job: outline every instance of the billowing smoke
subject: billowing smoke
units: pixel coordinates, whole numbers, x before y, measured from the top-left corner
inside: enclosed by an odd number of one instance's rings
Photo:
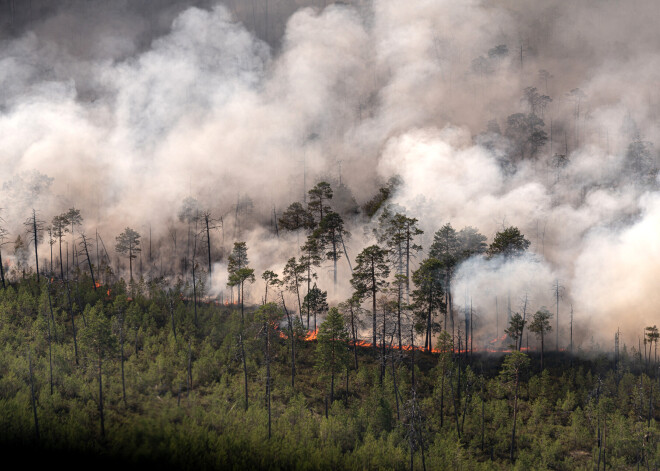
[[[287,258],[296,255],[305,236],[274,231],[274,218],[320,179],[346,184],[360,205],[370,199],[388,178],[398,174],[403,180],[390,201],[420,220],[426,252],[435,231],[449,221],[456,228],[475,226],[490,239],[503,227],[518,226],[531,243],[529,256],[513,262],[473,257],[458,268],[454,292],[457,307],[472,304],[485,340],[502,330],[509,308],[518,312],[525,298],[529,314],[544,306],[556,312],[556,283],[560,283],[560,346],[567,347],[570,311],[574,313],[576,343],[609,342],[620,326],[626,342],[635,343],[642,326],[658,323],[656,280],[660,278],[660,204],[657,193],[658,83],[660,72],[658,9],[653,1],[550,1],[526,6],[517,2],[356,0],[352,2],[183,2],[32,2],[32,9],[3,10],[0,66],[0,207],[13,241],[33,207],[45,221],[73,206],[82,210],[86,232],[100,231],[114,263],[113,238],[129,225],[153,243],[153,264],[171,266],[182,254],[189,227],[177,217],[185,197],[193,197],[223,225],[212,233],[216,245],[228,250],[234,240],[246,240],[251,264],[259,274],[267,268],[280,273]],[[341,259],[339,285],[332,289],[332,276],[325,265],[318,282],[336,303],[350,294],[348,265]],[[352,237],[346,247],[352,258],[371,240],[365,215],[346,217]],[[223,262],[217,262],[211,292],[219,293],[227,281]],[[545,143],[535,142],[529,127],[546,133]],[[256,303],[263,294],[258,282],[249,293]],[[530,115],[543,120],[530,125]]]

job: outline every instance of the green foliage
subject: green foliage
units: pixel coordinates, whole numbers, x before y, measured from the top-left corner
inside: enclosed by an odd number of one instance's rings
[[[358,297],[362,298],[371,296],[373,292],[381,291],[387,284],[387,277],[389,276],[390,270],[386,262],[387,251],[376,245],[372,245],[364,249],[356,258],[356,266],[354,269],[351,283]]]
[[[75,312],[81,362],[76,366],[65,284],[55,281],[50,286],[53,314],[51,319],[46,283],[36,284],[33,277],[0,291],[0,439],[6,450],[18,443],[34,452],[59,451],[88,456],[97,463],[110,457],[124,464],[177,469],[409,469],[412,447],[413,469],[422,469],[422,452],[427,469],[594,469],[598,459],[598,431],[606,448],[607,469],[651,469],[659,459],[660,388],[637,355],[622,354],[616,369],[612,360],[575,357],[571,368],[562,353],[551,356],[543,373],[530,374],[530,356],[516,351],[505,357],[475,355],[471,362],[451,353],[451,336],[444,331],[435,343],[444,353],[415,352],[415,392],[411,386],[410,352],[388,351],[387,373],[381,384],[379,359],[368,349],[358,347],[359,363],[355,369],[346,321],[337,309],[331,308],[314,341],[305,341],[301,321],[295,316],[296,382],[292,389],[289,330],[283,310],[272,302],[258,308],[247,306],[243,325],[233,306],[199,305],[199,326],[195,329],[191,302],[157,287],[148,289],[141,298],[129,299],[118,284],[110,297],[83,280],[70,288],[85,301],[85,310]],[[32,351],[33,374],[41,443],[35,443],[27,349]],[[249,409],[243,409],[244,383],[238,332],[243,332],[249,388]],[[105,439],[99,430],[98,357],[102,358]],[[268,441],[265,386],[267,360],[271,376],[272,436]],[[514,464],[509,461],[517,382],[517,439]],[[124,368],[127,402],[122,400],[119,323],[124,341]],[[175,339],[171,328],[170,299],[178,333]],[[325,391],[333,395],[325,418]],[[51,363],[54,387],[51,395],[49,382]],[[351,305],[341,307],[347,320]],[[49,350],[48,329],[53,333]]]
[[[301,229],[311,229],[314,225],[314,219],[312,214],[307,210],[303,206],[300,202],[293,202],[283,213],[279,220],[279,223],[281,227],[289,231],[295,231]]]
[[[518,350],[519,345],[518,341],[521,337],[523,333],[524,327],[526,325],[527,321],[523,319],[521,314],[516,312],[511,317],[508,328],[504,330],[508,337],[513,341],[512,348]]]
[[[337,308],[331,308],[324,322],[320,325],[317,336],[318,342],[316,354],[317,360],[317,368],[321,371],[331,376],[331,397],[333,396],[334,380],[336,374],[347,368],[350,360],[350,354],[348,347],[349,334],[342,315]]]
[[[488,255],[491,257],[499,255],[509,258],[521,255],[525,252],[530,245],[530,241],[526,239],[517,227],[511,226],[496,234],[496,235],[488,250]]]

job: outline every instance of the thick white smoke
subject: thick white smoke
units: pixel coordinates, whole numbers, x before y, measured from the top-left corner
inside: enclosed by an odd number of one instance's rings
[[[655,182],[642,185],[629,174],[626,154],[630,141],[657,141],[659,55],[653,46],[659,39],[654,1],[550,3],[524,6],[517,2],[372,0],[303,8],[313,2],[285,2],[279,7],[256,1],[251,11],[239,2],[175,9],[170,5],[143,17],[107,7],[63,7],[25,24],[22,30],[2,39],[0,56],[0,206],[13,240],[33,207],[45,221],[75,205],[82,210],[87,232],[101,231],[111,252],[114,236],[130,225],[145,235],[151,228],[158,257],[180,257],[187,230],[176,218],[183,199],[191,195],[223,222],[225,249],[237,238],[247,241],[251,262],[259,275],[265,268],[280,272],[287,258],[298,254],[299,236],[281,233],[278,240],[266,222],[302,196],[320,178],[344,181],[361,204],[370,198],[385,179],[398,174],[404,180],[392,200],[418,219],[425,233],[421,240],[427,251],[434,232],[448,221],[457,229],[474,225],[490,239],[505,226],[517,225],[532,243],[530,257],[512,263],[472,259],[460,267],[454,294],[456,300],[471,299],[484,324],[493,321],[494,297],[512,299],[513,310],[527,292],[532,312],[544,305],[554,312],[553,283],[564,285],[560,307],[560,332],[565,340],[571,304],[582,336],[610,339],[619,325],[631,343],[644,326],[658,323],[656,280],[660,264],[656,234],[660,214]],[[508,115],[529,112],[522,90],[530,85],[553,98],[541,112],[549,140],[536,157],[518,163],[515,171],[503,164],[514,152],[506,133]],[[348,264],[340,260],[340,285],[333,290],[327,264],[318,282],[337,302],[350,293]],[[362,237],[364,220],[350,221],[349,253],[353,258],[370,239]],[[248,198],[253,202],[252,214],[235,221],[236,204]],[[175,255],[168,229],[179,229],[179,247]],[[213,291],[223,289],[225,273],[214,277]],[[485,131],[490,120],[495,120],[502,133]],[[255,284],[251,297],[259,301],[263,286]],[[648,158],[657,166],[657,153],[651,148]],[[558,166],[557,153],[566,159]]]

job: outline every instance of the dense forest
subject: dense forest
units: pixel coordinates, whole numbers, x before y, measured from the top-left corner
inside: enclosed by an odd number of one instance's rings
[[[660,113],[659,7],[651,0],[516,1],[276,0],[84,0],[0,0],[0,444],[4,458],[35,465],[63,462],[67,468],[260,469],[453,469],[657,470],[660,463],[660,364],[657,357],[660,260]]]
[[[82,466],[157,466],[175,469],[345,469],[652,469],[659,463],[657,408],[660,403],[660,365],[657,360],[658,327],[645,328],[643,347],[620,345],[617,332],[614,349],[573,351],[572,325],[569,349],[545,349],[546,341],[551,338],[553,313],[543,307],[533,312],[525,299],[520,312],[503,313],[501,330],[487,348],[474,347],[473,311],[452,305],[451,285],[455,266],[471,256],[521,258],[531,243],[513,226],[498,232],[491,243],[471,226],[457,231],[448,223],[436,232],[427,256],[411,267],[410,258],[423,249],[414,242],[422,234],[415,219],[389,210],[386,187],[361,210],[368,211],[383,203],[375,230],[379,243],[364,248],[352,262],[352,296],[333,307],[315,281],[324,258],[336,268],[346,234],[341,216],[330,208],[333,194],[330,184],[321,181],[310,190],[307,205],[293,202],[277,223],[282,229],[307,234],[299,256],[287,260],[280,275],[268,269],[258,275],[250,265],[247,243],[236,241],[227,261],[229,295],[224,300],[207,296],[205,282],[212,274],[209,240],[203,243],[210,216],[195,213],[187,223],[203,228],[192,236],[188,269],[173,282],[165,276],[133,277],[133,262],[142,251],[141,235],[129,227],[116,237],[115,251],[129,260],[128,283],[114,273],[107,255],[96,260],[92,254],[99,249],[83,232],[77,235],[71,260],[57,254],[64,232],[73,232],[83,216],[74,208],[53,218],[52,225],[42,228],[35,211],[26,223],[28,238],[49,234],[56,258],[43,260],[40,268],[20,261],[3,269],[0,296],[0,408],[2,445],[11,453],[31,449]],[[260,304],[245,299],[245,287],[256,282],[256,274],[265,282]]]

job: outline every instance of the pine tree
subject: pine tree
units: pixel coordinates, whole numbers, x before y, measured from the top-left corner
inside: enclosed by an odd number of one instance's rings
[[[132,272],[132,260],[137,258],[137,254],[141,252],[140,243],[140,234],[128,227],[120,235],[116,237],[116,242],[115,251],[123,255],[127,255],[129,260],[129,266],[130,280],[133,281]]]
[[[424,347],[430,352],[432,349],[432,337],[434,329],[433,315],[435,311],[444,309],[445,304],[443,301],[444,292],[443,287],[443,279],[445,271],[445,267],[440,260],[433,258],[423,260],[418,269],[413,274],[413,282],[417,288],[413,292],[413,304],[414,308],[426,322],[426,331]]]
[[[116,339],[112,332],[110,319],[105,315],[101,301],[89,310],[86,317],[87,321],[86,325],[81,332],[81,341],[86,349],[93,352],[97,360],[97,368],[99,392],[98,403],[100,417],[101,435],[105,437],[104,404],[103,393],[102,370],[103,360],[113,355],[116,349]]]
[[[348,349],[349,334],[345,324],[343,316],[339,312],[337,308],[331,308],[324,322],[320,325],[317,338],[318,342],[316,354],[317,356],[317,367],[322,371],[330,374],[330,404],[334,399],[334,382],[336,374],[347,368],[350,361],[350,353]]]
[[[552,315],[544,306],[534,314],[531,324],[527,328],[532,332],[541,340],[541,370],[543,370],[544,350],[544,340],[545,334],[551,331],[552,329],[550,322]]]
[[[388,251],[376,245],[372,245],[364,249],[356,258],[356,264],[351,281],[353,287],[356,295],[360,300],[371,297],[372,303],[373,335],[373,347],[377,349],[376,332],[377,334],[376,321],[376,314],[377,294],[383,290],[387,285],[387,279],[390,273],[390,269],[387,263],[387,257]]]

